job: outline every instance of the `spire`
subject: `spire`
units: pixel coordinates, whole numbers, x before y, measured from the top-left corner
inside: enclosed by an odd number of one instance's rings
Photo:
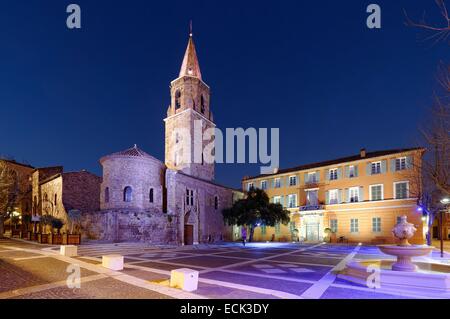
[[[192,20],[190,23],[190,29],[188,45],[186,50],[181,68],[180,72],[179,77],[188,76],[198,77],[196,78],[202,79],[200,68],[193,39],[192,26]]]

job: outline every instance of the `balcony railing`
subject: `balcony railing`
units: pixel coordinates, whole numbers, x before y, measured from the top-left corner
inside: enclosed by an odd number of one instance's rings
[[[324,205],[320,204],[316,204],[318,205],[310,205],[300,206],[300,211],[309,211],[322,210],[324,209]]]

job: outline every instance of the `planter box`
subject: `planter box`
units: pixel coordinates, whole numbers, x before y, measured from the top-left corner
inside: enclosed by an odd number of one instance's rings
[[[49,243],[53,245],[61,245],[63,242],[63,235],[59,234],[51,234],[49,237]]]
[[[64,234],[62,243],[64,245],[80,245],[81,243],[81,234]]]
[[[49,235],[47,234],[40,234],[39,232],[38,237],[38,242],[42,244],[48,244],[49,242]]]
[[[17,237],[21,238],[21,231],[20,229],[18,230],[15,229],[11,230],[11,237]]]

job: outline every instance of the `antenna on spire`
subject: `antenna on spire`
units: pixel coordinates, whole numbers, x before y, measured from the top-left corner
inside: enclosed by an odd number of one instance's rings
[[[193,31],[192,20],[190,20],[189,31],[190,29],[189,36],[192,37],[193,35]]]

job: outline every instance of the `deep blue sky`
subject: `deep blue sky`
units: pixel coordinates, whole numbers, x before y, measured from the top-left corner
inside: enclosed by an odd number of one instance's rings
[[[418,137],[417,128],[431,102],[438,62],[448,56],[448,47],[422,41],[421,32],[404,26],[403,7],[416,18],[426,11],[431,20],[440,18],[433,0],[413,1],[348,1],[181,1],[3,0],[0,15],[0,97],[1,125],[0,154],[10,155],[36,166],[64,165],[67,171],[87,169],[101,175],[98,160],[101,156],[130,147],[135,143],[159,159],[164,160],[164,129],[163,122],[169,102],[169,82],[177,77],[187,42],[189,20],[194,19],[194,35],[204,80],[212,89],[212,107],[218,127],[280,127],[281,168],[355,154],[362,147],[372,150],[416,146]],[[217,165],[216,181],[238,187],[242,176],[259,174],[259,165]],[[66,29],[66,6],[74,1],[82,7],[82,30]],[[374,2],[380,4],[382,11],[382,30],[370,30],[365,26],[367,5]]]

